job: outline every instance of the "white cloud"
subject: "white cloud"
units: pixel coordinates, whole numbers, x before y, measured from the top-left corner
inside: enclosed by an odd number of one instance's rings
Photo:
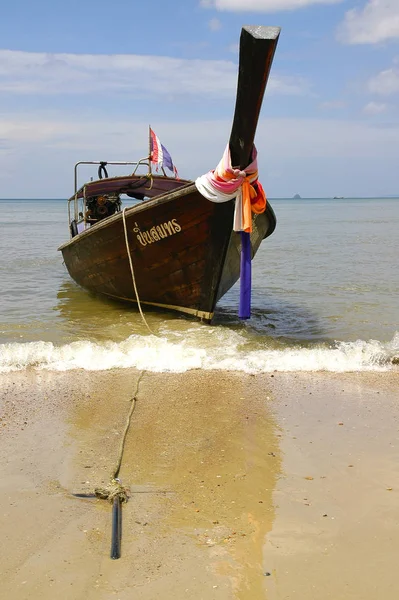
[[[206,8],[214,8],[220,11],[243,12],[261,12],[268,13],[298,9],[317,4],[333,4],[342,2],[344,0],[246,0],[245,2],[242,0],[201,0],[200,5]]]
[[[319,107],[327,110],[338,110],[342,109],[346,107],[346,103],[340,100],[330,100],[332,101],[328,101],[322,102]]]
[[[209,22],[208,25],[210,30],[215,32],[220,30],[221,28],[221,24],[220,20],[216,18],[212,18]]]
[[[387,107],[387,105],[383,103],[379,103],[372,101],[373,102],[369,102],[363,109],[363,113],[373,115],[380,114],[386,111]]]
[[[368,88],[370,92],[380,95],[385,96],[391,95],[399,92],[399,68],[391,68],[386,70],[382,71],[377,75],[369,80],[368,84]]]
[[[56,54],[34,53],[0,50],[0,91],[19,94],[82,94],[103,91],[113,93],[117,92],[132,93],[141,95],[156,94],[207,94],[219,96],[229,95],[236,79],[237,66],[232,62],[220,60],[189,60],[157,56],[122,55]]]
[[[399,0],[369,0],[362,9],[353,9],[348,11],[337,35],[339,40],[345,43],[352,44],[375,44],[399,37]]]
[[[268,87],[268,92],[285,95],[307,95],[309,92],[310,86],[306,79],[301,77],[295,76],[288,76],[283,75],[279,76],[271,77]]]
[[[18,51],[0,50],[0,92],[14,94],[35,94],[40,95],[106,93],[129,93],[140,97],[152,95],[167,96],[168,94],[185,96],[190,95],[224,98],[230,98],[235,93],[237,81],[237,66],[233,61],[221,60],[182,59],[157,56],[121,55],[57,54],[33,53]],[[305,94],[309,85],[303,78],[272,75],[269,85],[270,92],[285,94]]]
[[[362,158],[377,157],[385,145],[387,155],[399,156],[399,147],[395,147],[399,140],[399,125],[388,128],[380,127],[368,122],[340,119],[331,119],[299,118],[287,119],[262,119],[258,132],[258,137],[273,139],[273,155],[279,157],[315,157],[332,158],[341,156],[348,158]],[[288,131],[292,132],[291,139]]]
[[[390,194],[397,183],[397,162],[399,155],[399,126],[378,126],[370,122],[339,119],[274,119],[260,119],[256,140],[261,178],[269,194],[282,195],[291,194],[291,186],[298,188],[303,195],[334,194],[337,188],[347,190],[345,194],[378,194],[381,188]],[[144,155],[148,144],[147,129],[143,124],[125,119],[103,119],[99,116],[49,115],[31,113],[21,117],[20,113],[0,117],[0,137],[6,146],[12,148],[12,156],[2,156],[2,197],[66,197],[71,194],[73,164],[79,160],[134,160]],[[216,165],[222,154],[230,132],[231,122],[227,119],[210,121],[158,122],[151,124],[170,152],[181,176],[192,178]],[[284,173],[281,181],[273,184],[269,175],[274,172]],[[14,177],[20,170],[20,164],[24,165],[24,177]],[[212,145],[209,144],[209,131],[212,131]],[[95,174],[87,171],[84,177]]]

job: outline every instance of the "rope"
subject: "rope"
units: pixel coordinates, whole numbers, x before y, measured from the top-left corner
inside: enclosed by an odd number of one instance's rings
[[[126,223],[125,212],[127,207],[124,207],[122,214],[124,230],[125,240],[128,257],[129,261],[132,280],[137,302],[140,314],[144,323],[151,334],[155,335],[149,326],[146,320],[142,310],[138,292],[136,284],[132,259],[128,241],[128,237]]]
[[[112,503],[115,497],[119,496],[121,502],[127,502],[129,497],[128,490],[122,486],[118,477],[121,467],[125,445],[127,434],[129,430],[131,422],[131,418],[135,409],[140,382],[145,372],[146,371],[142,371],[137,380],[136,389],[133,397],[131,401],[132,403],[130,410],[127,417],[124,432],[122,436],[119,448],[118,457],[114,468],[111,475],[110,483],[106,487],[102,488],[101,487],[95,488],[95,494],[98,498],[107,499]]]

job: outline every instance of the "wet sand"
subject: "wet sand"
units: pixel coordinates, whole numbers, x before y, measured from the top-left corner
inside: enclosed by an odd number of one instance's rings
[[[110,558],[111,505],[95,498],[77,499],[72,493],[90,493],[99,485],[107,484],[118,454],[119,443],[139,375],[134,369],[105,372],[22,372],[0,375],[0,566],[1,581],[0,598],[17,600],[82,599],[233,599],[246,600],[317,599],[396,600],[399,593],[399,576],[396,566],[399,544],[399,372],[372,374],[296,374],[278,373],[253,376],[236,373],[192,371],[181,375],[144,373],[127,441],[120,476],[132,495],[123,509],[122,558],[113,562]]]

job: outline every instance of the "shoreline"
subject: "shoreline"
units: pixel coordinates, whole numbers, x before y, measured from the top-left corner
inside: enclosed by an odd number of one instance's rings
[[[249,600],[286,598],[335,599],[339,597],[396,599],[395,553],[399,550],[398,465],[399,372],[365,373],[276,373],[260,375],[215,371],[190,371],[178,374],[144,372],[126,444],[120,477],[132,495],[123,510],[122,558],[110,561],[111,507],[105,500],[73,498],[72,493],[91,492],[95,487],[108,483],[139,374],[135,369],[94,372],[23,371],[0,375],[0,524],[3,535],[0,562],[4,598],[46,600],[58,595],[64,599],[154,598],[231,599]]]

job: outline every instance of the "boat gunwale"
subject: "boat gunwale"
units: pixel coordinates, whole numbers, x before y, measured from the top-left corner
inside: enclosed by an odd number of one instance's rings
[[[176,190],[171,191],[143,201],[135,206],[127,207],[119,212],[101,221],[95,225],[78,234],[58,247],[57,251],[61,251],[65,248],[77,242],[91,234],[106,227],[110,224],[116,222],[122,218],[123,210],[126,210],[125,214],[131,216],[132,212],[137,213],[143,212],[147,209],[167,202],[187,193],[197,192],[200,193],[193,182],[188,182],[187,184]],[[264,238],[269,237],[274,231],[276,227],[276,217],[273,209],[269,201],[267,201],[266,210],[270,217],[270,226]]]

